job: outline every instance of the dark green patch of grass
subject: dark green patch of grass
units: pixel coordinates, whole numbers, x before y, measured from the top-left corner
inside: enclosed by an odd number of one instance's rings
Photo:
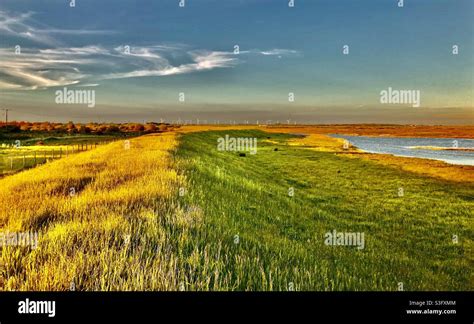
[[[265,290],[287,290],[293,287],[298,290],[398,290],[402,282],[404,290],[472,290],[473,232],[472,204],[473,186],[428,178],[367,161],[285,145],[291,135],[269,134],[257,131],[191,133],[183,135],[176,156],[177,165],[187,175],[188,183],[186,195],[179,198],[181,204],[201,207],[204,215],[203,225],[194,231],[182,249],[184,266],[194,250],[208,255],[201,258],[191,277],[183,278],[191,289],[203,286],[204,281],[210,289]],[[236,152],[218,152],[216,139],[226,134],[236,137],[258,137],[258,154],[242,157]],[[341,232],[363,232],[365,236],[365,249],[346,246],[328,246],[324,244],[324,234],[334,230]],[[399,187],[404,187],[404,197],[397,196]],[[278,145],[263,142],[270,136]],[[290,197],[287,190],[294,187],[294,196]],[[453,243],[453,235],[457,235],[459,242]]]

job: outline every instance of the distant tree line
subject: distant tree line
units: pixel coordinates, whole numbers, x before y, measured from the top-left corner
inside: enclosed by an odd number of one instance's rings
[[[71,121],[67,123],[37,122],[14,121],[7,124],[0,122],[0,132],[47,132],[61,134],[92,134],[96,135],[124,133],[148,133],[163,132],[167,130],[170,125],[161,123],[148,123],[144,124],[138,123],[121,123],[117,124],[113,123],[80,123],[76,124]]]

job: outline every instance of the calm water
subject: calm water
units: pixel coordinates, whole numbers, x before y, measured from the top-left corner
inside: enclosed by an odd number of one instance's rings
[[[474,139],[460,139],[438,138],[412,138],[390,137],[349,136],[345,135],[334,134],[333,137],[342,138],[347,140],[353,145],[364,151],[372,153],[377,153],[390,154],[398,156],[432,159],[444,161],[451,164],[470,165],[474,165],[474,152],[446,150],[414,149],[413,146],[425,146],[451,148],[455,147],[456,141],[459,148],[474,148]]]

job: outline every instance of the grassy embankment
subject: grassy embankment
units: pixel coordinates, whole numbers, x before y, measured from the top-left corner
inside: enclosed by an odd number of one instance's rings
[[[298,140],[288,135],[268,134],[254,130],[192,133],[180,135],[179,146],[173,134],[133,138],[130,150],[124,150],[120,141],[89,152],[82,153],[0,180],[0,228],[4,231],[41,231],[38,249],[27,247],[5,247],[1,249],[2,271],[0,277],[0,289],[69,289],[71,282],[81,290],[177,290],[287,290],[293,288],[300,290],[397,290],[401,281],[405,290],[472,290],[473,242],[472,216],[473,184],[439,180],[411,173],[368,160],[352,158],[338,152],[340,143],[323,137],[313,150],[296,144]],[[258,137],[258,154],[241,157],[235,152],[218,152],[216,146],[217,137],[226,135]],[[324,245],[324,234],[333,230],[340,232],[365,232],[365,248]],[[69,196],[70,187],[76,187],[77,195]],[[398,197],[399,187],[404,187],[404,197]],[[294,188],[294,197],[287,195],[290,187]],[[452,242],[453,235],[458,235],[459,243]]]
[[[473,259],[473,184],[438,180],[397,169],[369,160],[350,158],[345,154],[334,154],[342,150],[340,143],[323,136],[313,141],[313,149],[298,145],[307,139],[293,139],[288,135],[268,134],[254,131],[193,133],[184,135],[178,156],[189,182],[187,202],[203,209],[205,228],[189,247],[200,247],[200,265],[205,263],[204,248],[210,245],[211,256],[219,252],[223,262],[219,268],[216,287],[228,289],[266,289],[286,290],[292,282],[298,289],[325,290],[397,290],[401,281],[405,290],[458,290],[473,289],[472,273]],[[258,154],[240,157],[234,152],[219,152],[216,148],[217,138],[228,133],[239,137],[259,136]],[[366,245],[364,250],[342,246],[337,247],[324,245],[324,234],[335,229],[339,232],[364,232]],[[198,271],[195,283],[203,282],[207,278]],[[404,197],[398,197],[398,188],[404,188]],[[459,243],[453,243],[453,235],[458,235]],[[290,197],[287,190],[294,188],[294,196]],[[239,244],[234,244],[235,234],[239,239]]]
[[[169,203],[172,196],[178,188],[179,177],[171,167],[170,151],[177,145],[173,135],[167,134],[162,136],[146,136],[139,139],[131,139],[130,149],[126,149],[123,142],[115,142],[90,151],[76,154],[0,180],[0,231],[4,233],[32,231],[39,232],[39,241],[36,250],[29,246],[8,246],[0,249],[0,290],[67,290],[72,286],[79,290],[125,290],[148,289],[174,289],[177,285],[175,274],[179,257],[172,245],[186,234],[171,235],[181,224],[179,208]]]

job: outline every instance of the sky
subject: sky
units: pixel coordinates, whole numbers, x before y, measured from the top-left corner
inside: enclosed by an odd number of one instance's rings
[[[474,59],[474,5],[472,0],[405,0],[402,8],[397,0],[295,0],[292,8],[287,0],[185,0],[184,8],[179,5],[180,0],[142,0],[134,1],[112,0],[76,0],[73,8],[68,0],[3,0],[0,4],[0,108],[9,108],[10,119],[38,121],[130,121],[185,120],[254,122],[341,123],[409,123],[432,124],[472,124],[474,117],[473,91]],[[388,89],[420,91],[420,108],[406,103],[381,103],[380,92]],[[86,90],[94,92],[95,105],[57,103],[57,90]],[[457,46],[458,53],[453,55],[453,46]]]

